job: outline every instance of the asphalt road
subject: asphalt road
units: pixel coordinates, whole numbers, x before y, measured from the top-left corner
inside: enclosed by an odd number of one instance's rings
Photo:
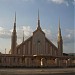
[[[4,69],[0,69],[0,75],[75,75],[75,68],[61,68],[59,69],[60,68],[53,69],[55,68],[51,69],[10,69],[6,68]]]

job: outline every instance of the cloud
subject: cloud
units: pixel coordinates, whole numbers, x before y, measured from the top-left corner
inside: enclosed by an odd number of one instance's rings
[[[25,40],[33,34],[33,29],[29,26],[20,26],[22,27],[18,27],[17,30],[17,35],[18,39],[21,39],[21,41],[23,36],[23,32],[24,30],[24,34]],[[64,36],[63,37],[64,43],[67,43],[65,44],[69,43],[73,43],[74,41],[75,30],[67,29],[65,31],[66,35]],[[11,38],[12,32],[13,29],[9,29],[11,30],[1,27],[0,28],[0,38],[2,38],[7,39],[8,37],[8,39]],[[57,35],[56,34],[52,34],[50,30],[46,29],[43,29],[43,31],[44,31],[46,35],[49,39],[56,42],[57,41]],[[55,40],[56,40],[56,41],[55,41]]]
[[[31,1],[35,1],[33,0],[1,0],[4,1],[24,1],[26,2]]]
[[[75,42],[74,39],[75,30],[70,29],[66,29],[65,31],[65,35],[63,36],[62,34],[63,39],[62,37],[63,41],[64,45],[63,43],[64,47],[64,51],[66,48],[66,52],[69,48],[70,47],[72,47],[72,49]],[[24,32],[24,36],[25,40],[31,36],[32,34],[33,36],[33,29],[29,26],[25,25],[27,26],[22,26],[17,28],[17,40],[19,45],[22,41],[23,39],[23,30]],[[7,39],[11,39],[12,31],[14,29],[8,29],[1,27],[0,28],[0,38]],[[52,32],[50,30],[46,29],[42,29],[45,33],[47,38],[51,41],[57,46],[57,34],[54,33],[53,35]]]
[[[45,32],[47,37],[51,37],[52,34],[50,30],[46,29],[43,29],[44,33]]]
[[[52,33],[49,29],[43,29],[43,31],[44,31],[47,38],[56,46],[57,46],[57,34],[56,33]]]
[[[26,2],[29,1],[35,1],[33,0],[21,0]]]
[[[21,41],[22,43],[23,37],[23,32],[24,30],[24,35],[25,41],[28,37],[32,36],[34,31],[33,30],[30,26],[21,26],[23,27],[19,27],[17,30],[17,35],[20,43]],[[51,31],[47,29],[42,29],[45,33],[48,38],[52,37],[51,36]]]
[[[10,30],[6,29],[2,27],[0,27],[0,38],[10,38],[10,34],[11,34]]]
[[[68,0],[48,0],[48,1],[58,4],[66,4],[64,5],[69,6]]]
[[[1,1],[6,1],[4,2],[11,1],[23,1],[24,2],[33,1],[35,0],[0,0]]]
[[[19,27],[17,30],[17,33],[18,39],[22,39],[23,35],[23,31],[24,32],[24,36],[26,40],[29,36],[31,36],[33,31],[31,27],[29,26],[21,26],[23,27]]]
[[[4,30],[2,29],[4,28],[0,27],[0,31]]]
[[[75,42],[74,39],[74,35],[69,34],[67,35],[63,38],[65,44],[74,43]]]
[[[75,33],[75,30],[68,29],[67,28],[65,32],[66,34],[63,38],[65,44],[74,43],[75,42],[74,39],[75,35],[74,37]]]
[[[24,32],[25,37],[29,37],[32,33],[32,30],[30,26],[23,26],[16,29],[17,30],[17,34],[18,38],[22,38],[23,34],[23,30]],[[12,34],[13,29],[9,29],[11,30],[1,27],[0,28],[0,38],[10,38],[11,36],[11,32]]]
[[[23,26],[19,27],[15,30],[17,30],[17,37],[19,41],[22,41],[23,39],[23,30],[24,32],[24,36],[25,40],[32,35],[33,35],[33,29],[29,26]],[[11,39],[11,37],[13,29],[9,29],[11,30],[1,27],[0,28],[0,38],[9,39]],[[43,29],[43,30],[48,38],[52,38],[51,31],[47,29]]]
[[[52,0],[50,1],[54,2],[58,4],[60,4],[64,3],[64,0]]]
[[[74,6],[75,4],[75,0],[73,2]]]
[[[70,29],[66,29],[65,32],[66,33],[64,37],[63,35],[63,41],[64,45],[63,43],[64,47],[64,52],[69,53],[73,53],[75,48],[74,49],[75,43],[75,38],[74,33],[75,35],[75,30],[73,29],[74,30]]]

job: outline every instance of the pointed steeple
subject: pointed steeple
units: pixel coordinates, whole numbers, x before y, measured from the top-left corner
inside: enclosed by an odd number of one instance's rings
[[[58,29],[58,42],[57,40],[58,48],[58,55],[61,56],[63,55],[63,42],[61,32],[60,23],[60,19],[59,17]]]
[[[16,11],[15,14],[14,26],[11,39],[11,54],[15,54],[16,52],[17,39],[16,28]]]
[[[59,19],[58,30],[58,36],[61,36],[61,32],[60,23],[60,17]]]
[[[24,30],[23,32],[23,43],[24,41]]]
[[[38,11],[38,27],[36,28],[41,29],[40,24],[39,13],[39,8]]]

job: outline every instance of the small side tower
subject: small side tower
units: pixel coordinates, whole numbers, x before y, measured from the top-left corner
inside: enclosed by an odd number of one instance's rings
[[[16,54],[16,49],[17,41],[16,28],[16,12],[15,15],[14,27],[11,38],[11,54]]]
[[[24,41],[24,30],[23,32],[23,43]]]
[[[63,55],[63,42],[61,32],[60,24],[60,20],[59,18],[59,22],[58,31],[58,38],[57,42],[58,46],[58,55],[61,56]]]

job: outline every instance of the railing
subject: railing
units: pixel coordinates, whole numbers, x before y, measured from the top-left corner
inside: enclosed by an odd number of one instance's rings
[[[23,67],[21,66],[26,67],[71,67],[69,66],[75,67],[75,58],[73,57],[59,57],[45,56],[32,56],[18,55],[16,56],[12,55],[14,56],[10,55],[5,56],[1,55],[3,56],[0,55],[0,66],[10,66],[8,67],[12,66],[11,67],[15,66],[19,66]]]

